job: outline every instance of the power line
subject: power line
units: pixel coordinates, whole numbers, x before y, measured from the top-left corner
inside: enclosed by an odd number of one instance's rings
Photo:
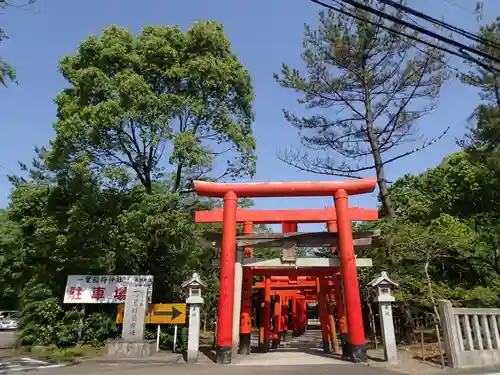
[[[463,73],[460,69],[453,66],[443,60],[439,61],[447,68],[455,72],[460,75],[466,75],[466,73]],[[420,52],[432,58],[435,58],[429,52],[424,49],[420,48],[418,44],[407,41],[405,42],[409,44]],[[418,25],[423,27],[418,21],[407,15],[406,16],[407,18],[414,23]],[[332,0],[337,3],[341,0]]]
[[[396,9],[411,14],[427,21],[436,25],[457,33],[476,42],[491,46],[491,47],[500,49],[500,45],[492,42],[484,38],[479,37],[478,35],[465,30],[430,16],[414,9],[396,2],[392,0],[378,0],[378,1],[391,6]]]
[[[477,49],[443,36],[419,26],[410,23],[372,7],[366,5],[354,0],[340,0],[356,8],[361,9],[370,13],[389,20],[398,24],[409,28],[420,33],[431,37],[435,39],[458,48],[461,53],[465,56],[469,55],[465,52],[473,53],[486,59],[488,59],[500,64],[500,59]],[[486,68],[491,69],[489,65],[483,63],[476,59],[476,63],[479,62]]]
[[[427,46],[449,54],[457,56],[463,59],[471,61],[489,71],[494,71],[500,73],[500,69],[486,64],[462,50],[456,51],[450,49],[427,41],[413,35],[408,34],[384,25],[384,24],[373,21],[365,17],[362,17],[349,11],[327,4],[320,0],[309,0],[315,3],[329,9],[367,23],[381,28],[392,33]],[[386,14],[370,7],[367,7],[366,11],[370,13],[374,13],[383,18],[387,18],[398,24],[414,29],[416,31],[423,30],[426,35],[426,30],[420,27],[416,26],[392,16]],[[338,0],[339,1],[356,4],[355,7],[360,4],[355,1],[345,0]],[[460,43],[452,41],[459,45],[470,49],[470,48]],[[445,40],[449,38],[442,37],[437,34],[433,33],[441,38]]]
[[[467,60],[470,60],[476,63],[476,61],[472,56],[472,60],[469,56],[464,56],[464,51],[458,54],[454,51],[446,50],[442,49],[440,46],[436,45],[435,48],[439,49],[443,52],[450,53],[450,54],[458,56]],[[432,56],[429,52],[424,49],[420,48],[417,43],[413,43],[407,40],[404,41],[420,52],[427,55],[432,58],[435,58],[435,56]],[[440,62],[446,67],[460,75],[466,75],[468,74],[463,72],[458,68],[454,67],[445,61],[441,60]],[[408,19],[417,25],[423,27],[418,21],[407,15],[405,15]],[[348,9],[345,5],[341,3],[343,0],[331,0],[338,4],[345,9]],[[428,45],[426,42],[419,40],[418,43]],[[492,67],[488,70],[494,70]]]
[[[435,59],[436,57],[431,55],[429,52],[419,46],[420,40],[418,43],[414,43],[407,40],[403,41],[408,44],[423,54],[427,55],[428,57],[433,58]],[[447,62],[443,60],[439,60],[443,65],[444,66],[449,69],[460,75],[464,75],[467,73],[463,73],[460,69],[455,67],[451,65]],[[410,20],[416,24],[422,26],[417,21],[412,18],[408,16],[407,16],[409,20]],[[332,0],[338,3],[342,0]],[[344,5],[341,6],[345,7]]]
[[[467,13],[474,13],[471,10],[466,8],[462,6],[457,4],[450,0],[442,0],[452,6],[456,7],[456,8],[461,10]]]

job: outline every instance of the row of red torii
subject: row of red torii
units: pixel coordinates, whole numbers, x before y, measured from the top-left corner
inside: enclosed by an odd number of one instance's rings
[[[252,288],[262,289],[261,322],[259,349],[268,351],[271,334],[271,295],[275,295],[273,320],[274,324],[272,346],[277,346],[281,332],[288,330],[288,308],[292,310],[292,328],[295,335],[303,334],[307,321],[307,303],[312,300],[318,303],[324,349],[328,351],[330,344],[338,351],[334,314],[337,318],[342,346],[342,355],[355,362],[366,362],[366,346],[357,273],[357,266],[371,266],[371,259],[356,259],[354,246],[365,246],[371,243],[374,232],[352,233],[352,221],[378,220],[378,211],[348,207],[348,196],[372,192],[376,185],[376,179],[360,179],[350,181],[253,183],[221,183],[194,181],[195,192],[200,196],[219,197],[225,199],[223,209],[197,212],[195,218],[196,223],[223,222],[222,239],[210,237],[220,248],[220,290],[218,312],[216,362],[222,364],[231,363],[232,354],[239,345],[240,354],[249,354],[250,348],[252,305]],[[300,197],[333,196],[335,207],[317,210],[244,210],[237,207],[237,198],[278,197]],[[330,247],[332,258],[297,258],[296,247]],[[267,260],[252,259],[252,249],[258,247],[282,247],[282,258]],[[327,223],[329,232],[307,233],[297,233],[297,223]],[[253,224],[269,224],[282,223],[282,233],[253,233]],[[243,223],[243,235],[237,235],[237,223]],[[264,281],[253,284],[253,276],[264,277]]]

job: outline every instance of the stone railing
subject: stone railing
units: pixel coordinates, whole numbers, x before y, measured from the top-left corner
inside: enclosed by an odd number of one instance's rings
[[[442,300],[439,303],[439,311],[443,329],[445,345],[445,349],[448,362],[448,366],[457,369],[466,368],[494,366],[500,364],[500,309],[488,308],[454,308],[450,301]]]

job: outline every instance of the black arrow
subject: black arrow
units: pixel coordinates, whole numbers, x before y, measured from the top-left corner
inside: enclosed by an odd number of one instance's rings
[[[154,315],[159,316],[171,316],[171,320],[175,320],[175,319],[183,314],[183,312],[174,307],[173,306],[171,311],[162,311],[154,312]]]

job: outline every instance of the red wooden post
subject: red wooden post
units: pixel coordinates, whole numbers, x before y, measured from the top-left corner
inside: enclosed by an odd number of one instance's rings
[[[264,316],[265,310],[265,289],[262,289],[261,294],[260,292],[259,311],[259,345],[258,343],[259,350],[263,351],[264,337],[264,330],[265,314]]]
[[[317,281],[317,296],[319,312],[320,321],[322,336],[323,349],[326,354],[331,352],[330,348],[329,335],[329,320],[328,313],[325,296],[323,284],[322,280],[318,276]]]
[[[348,195],[345,190],[339,189],[334,193],[335,205],[337,212],[337,222],[340,252],[341,271],[344,288],[344,301],[346,309],[349,334],[349,339],[351,359],[354,362],[366,362],[367,358],[366,350],[366,346],[359,288],[356,265],[356,260],[353,243],[351,220],[349,216],[348,199]]]
[[[273,320],[273,330],[272,349],[276,349],[279,345],[280,341],[280,336],[279,336],[281,328],[281,297],[278,293],[275,297],[274,309]]]
[[[281,317],[282,315],[281,333],[280,331],[281,336],[281,340],[286,341],[287,339],[288,331],[289,315],[288,317],[289,307],[289,297],[288,295],[284,295],[282,299],[282,303],[281,307],[282,311]]]
[[[345,360],[350,357],[349,348],[349,343],[348,330],[345,311],[344,303],[343,299],[342,282],[340,275],[340,273],[336,273],[334,277],[334,290],[336,305],[336,312],[338,320],[339,328],[339,333],[341,342],[342,356]]]
[[[234,192],[229,191],[224,194],[224,205],[221,253],[220,260],[220,293],[218,311],[217,341],[216,362],[222,364],[231,364],[233,312],[234,293],[235,258],[236,256],[236,223],[237,197]]]
[[[252,313],[252,271],[251,267],[243,267],[242,294],[240,321],[240,336],[239,353],[243,355],[249,355],[251,350]],[[245,222],[243,226],[244,235],[253,233],[253,222]],[[244,247],[244,257],[252,257],[252,247]]]
[[[289,313],[289,308],[290,298],[287,296],[283,298],[282,305],[282,319],[281,330],[280,335],[282,340],[286,341],[288,337]],[[298,228],[297,222],[288,221],[282,223],[282,232],[284,233],[293,232],[297,232]]]
[[[308,301],[304,300],[302,306],[302,319],[301,334],[303,334],[306,332],[307,328],[308,319],[307,312],[307,302]]]
[[[294,295],[292,298],[292,336],[295,337],[297,336],[298,330],[298,319],[297,308],[298,302],[296,297]]]
[[[330,322],[331,338],[331,342],[335,353],[340,353],[339,347],[337,333],[335,325],[335,307],[334,286],[331,280],[328,284],[328,300],[329,304],[328,306]]]
[[[334,288],[337,287],[337,282],[335,279],[335,275],[333,275],[333,280],[332,284],[335,283],[334,285],[329,286],[329,304],[330,302],[329,311],[330,315],[331,313],[330,321],[332,333],[332,344],[335,352],[338,353],[339,349],[338,340],[336,336],[335,321],[335,300],[336,302],[335,292]],[[327,221],[327,228],[329,232],[337,232],[337,225],[335,221]],[[336,247],[331,247],[330,250],[332,256],[336,254]],[[342,323],[345,327],[345,315],[342,311],[342,315],[343,321]],[[344,309],[342,301],[340,301],[341,306],[343,311]],[[340,282],[341,282],[339,277],[338,282],[340,289],[341,287]],[[338,311],[336,316],[339,316]],[[342,336],[342,329],[341,334]]]
[[[269,350],[269,343],[271,332],[271,320],[270,322],[271,316],[271,279],[268,277],[266,277],[265,282],[265,291],[264,296],[265,294],[264,313],[263,311],[264,319],[263,323],[264,325],[264,339],[262,344],[261,351],[266,352]]]

